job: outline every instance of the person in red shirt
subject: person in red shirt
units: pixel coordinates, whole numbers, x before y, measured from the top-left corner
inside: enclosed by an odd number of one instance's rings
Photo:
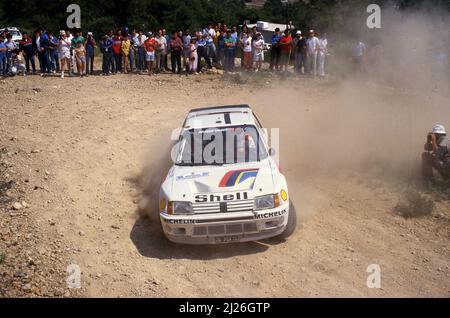
[[[152,72],[155,59],[155,49],[160,45],[153,35],[151,31],[150,33],[149,31],[147,40],[144,42],[144,46],[146,53],[146,57],[148,72],[148,76],[152,75]]]
[[[114,73],[120,73],[122,70],[122,48],[121,50],[122,44],[122,37],[120,32],[118,31],[114,37],[112,39],[113,42],[112,49],[114,57],[113,62],[114,60],[115,67],[113,67],[114,71]]]
[[[280,40],[279,44],[281,49],[281,71],[286,71],[290,61],[290,58],[292,46],[292,37],[290,34],[290,30],[286,28],[283,35]]]
[[[19,47],[22,52],[25,59],[27,72],[28,74],[30,71],[30,62],[34,74],[36,72],[35,61],[35,56],[36,50],[33,44],[33,42],[26,32],[22,33],[23,39],[20,43]]]

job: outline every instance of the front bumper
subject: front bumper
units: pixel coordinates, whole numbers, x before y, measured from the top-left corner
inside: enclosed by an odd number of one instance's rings
[[[288,221],[289,211],[289,205],[274,209],[261,211],[249,212],[215,213],[200,215],[170,215],[163,213],[159,214],[164,234],[171,242],[186,244],[217,244],[260,240],[276,236],[282,233],[286,227]]]

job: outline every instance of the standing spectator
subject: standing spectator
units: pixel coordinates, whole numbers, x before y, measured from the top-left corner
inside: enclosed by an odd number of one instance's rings
[[[59,58],[58,50],[59,44],[59,39],[56,37],[50,32],[48,32],[49,40],[49,44],[50,60],[51,64],[50,68],[52,73],[55,73],[60,71]]]
[[[354,71],[358,72],[359,73],[363,73],[364,71],[364,60],[366,52],[366,46],[363,42],[358,39],[354,44],[352,50],[352,56],[354,67]]]
[[[167,43],[165,38],[162,34],[162,30],[160,28],[156,37],[157,44],[156,51],[156,69],[157,73],[163,72],[165,70],[164,65],[164,58],[167,53]]]
[[[184,34],[182,38],[183,44],[183,57],[182,55],[183,61],[183,67],[187,69],[187,62],[189,61],[190,51],[191,40],[192,38],[190,34],[190,30],[188,29],[186,29]]]
[[[215,25],[214,28],[214,36],[212,37],[214,46],[215,48],[215,53],[213,61],[215,65],[221,66],[220,65],[220,61],[218,53],[218,38],[220,35],[220,29],[218,25]]]
[[[44,49],[41,45],[41,31],[39,28],[35,33],[35,38],[34,38],[36,50],[37,51],[39,64],[40,72],[40,73],[42,77],[45,72],[46,68],[45,63],[45,54]]]
[[[51,73],[52,69],[51,68],[50,47],[50,41],[48,32],[44,29],[41,33],[40,40],[41,47],[43,51],[44,65],[44,73]]]
[[[307,59],[306,63],[307,67],[307,74],[315,76],[317,72],[317,56],[319,45],[319,41],[317,37],[315,35],[314,30],[310,30],[309,32],[309,36],[307,42]]]
[[[134,65],[135,67],[138,72],[140,71],[140,65],[139,63],[140,61],[138,49],[140,44],[139,37],[139,33],[137,32],[133,32],[133,35],[131,40],[132,44],[131,49],[133,56],[133,61],[131,64],[132,66],[134,62]]]
[[[239,43],[239,37],[237,29],[237,26],[233,25],[231,31],[231,38],[232,38],[234,43],[233,48],[233,65],[234,67],[234,62],[237,56],[238,49]]]
[[[241,40],[242,44],[243,58],[242,57],[243,63],[243,68],[247,71],[251,71],[252,69],[252,59],[253,61],[252,52],[252,39],[249,33],[245,32],[243,35]]]
[[[102,37],[100,44],[100,49],[103,55],[102,66],[102,74],[105,75],[109,75],[113,66],[113,58],[112,47],[113,43],[111,38],[106,35]]]
[[[61,78],[64,78],[64,69],[66,64],[69,71],[69,76],[72,76],[71,59],[71,42],[67,37],[66,32],[62,30],[61,32],[60,30],[60,36],[58,49],[59,53],[60,63],[61,74]]]
[[[74,52],[77,47],[78,47],[78,43],[84,44],[85,40],[80,31],[78,30],[74,30],[72,39],[71,40],[71,44],[73,53],[74,61],[75,59],[74,64],[76,64],[78,73],[81,75],[84,71],[84,70],[85,69],[81,70],[78,68],[81,64],[77,62],[76,57]]]
[[[128,73],[129,56],[131,44],[131,42],[129,39],[127,34],[125,34],[123,38],[123,40],[121,44],[121,48],[123,59],[123,67],[124,73]]]
[[[129,51],[129,61],[130,71],[133,72],[136,65],[136,53],[134,45],[134,40],[137,35],[137,33],[136,29],[133,29],[132,33],[129,35],[129,39],[131,43],[131,45]]]
[[[291,52],[292,46],[292,38],[290,34],[290,29],[285,29],[284,33],[279,42],[279,43],[281,50],[281,71],[283,71],[287,72],[290,61]]]
[[[168,55],[170,51],[169,43],[170,41],[170,36],[167,34],[166,29],[162,29],[162,34],[166,40],[167,46],[166,50],[166,54],[164,58],[164,67],[165,71],[169,71],[168,64]]]
[[[209,33],[206,36],[206,54],[209,60],[215,63],[217,62],[216,57],[216,47],[214,43],[214,37],[215,33],[214,29],[211,28],[210,31],[211,31],[212,29],[213,35],[211,35],[211,32],[207,32]]]
[[[257,72],[261,70],[263,59],[264,61],[264,50],[263,52],[264,46],[264,41],[262,37],[261,33],[257,32],[255,38],[255,39],[252,44],[253,50],[253,60],[255,63],[255,72]]]
[[[234,66],[235,62],[234,57],[235,45],[236,43],[232,37],[231,32],[229,29],[224,40],[225,50],[225,62],[224,69],[226,72],[230,72],[234,71]]]
[[[325,60],[328,53],[327,46],[327,42],[326,38],[320,38],[319,41],[317,57],[317,72],[320,77],[324,77],[325,75],[325,70],[324,72],[325,66]]]
[[[217,40],[217,60],[220,65],[220,66],[224,67],[225,63],[225,41],[224,41],[226,36],[225,32],[222,30],[220,30]]]
[[[149,31],[147,39],[144,44],[146,52],[146,56],[148,75],[152,75],[152,71],[154,66],[155,56],[155,50],[157,46],[157,42],[154,37],[151,31],[150,33]]]
[[[31,72],[30,71],[30,63],[33,74],[34,73],[36,72],[35,61],[35,47],[34,47],[32,39],[30,38],[26,32],[22,33],[23,38],[19,45],[19,47],[23,54],[25,60],[27,73]]]
[[[198,63],[198,57],[196,43],[194,42],[196,42],[195,38],[191,38],[191,41],[188,48],[189,49],[188,64],[188,73],[192,74],[196,74],[197,73]]]
[[[182,41],[179,37],[177,32],[173,32],[172,37],[170,41],[171,63],[172,65],[172,73],[178,72],[178,74],[181,74],[182,70],[181,61],[181,55],[183,47],[183,45]]]
[[[70,53],[71,59],[71,64],[69,66],[73,73],[73,71],[75,66],[74,65],[73,49],[72,44],[73,36],[70,31],[66,31],[66,37],[71,43]]]
[[[242,31],[239,37],[239,41],[238,43],[240,48],[241,60],[241,68],[244,69],[245,69],[244,64],[244,53],[243,48],[244,50],[243,44],[243,40],[244,36],[250,35],[249,34],[248,27],[245,23],[242,27]],[[251,43],[250,46],[251,48]]]
[[[113,43],[112,48],[114,59],[114,65],[115,67],[113,72],[116,73],[121,73],[122,69],[122,39],[121,32],[122,31],[118,30],[115,35],[112,39]]]
[[[220,28],[218,23],[214,28],[215,32],[215,34],[213,38],[213,40],[216,50],[216,56],[215,63],[220,63],[220,61],[218,53],[218,37],[219,39],[221,29]]]
[[[275,70],[279,70],[279,65],[281,52],[280,41],[281,37],[280,30],[279,28],[276,28],[273,35],[272,34],[271,45],[272,45],[271,50],[270,69],[272,72],[275,68]]]
[[[147,39],[147,36],[142,33],[144,32],[140,31],[138,36],[139,40],[138,52],[140,61],[140,71],[143,72],[147,69],[146,66],[146,53],[145,46],[144,44]]]
[[[2,76],[6,75],[6,68],[7,64],[6,53],[7,49],[5,44],[4,42],[4,38],[3,34],[0,33],[0,75]]]
[[[202,70],[202,68],[201,64],[202,58],[204,59],[207,65],[208,69],[212,69],[212,65],[208,55],[207,54],[207,42],[206,40],[207,34],[204,34],[198,33],[197,38],[197,46],[198,62],[197,71],[199,74]]]
[[[82,42],[77,42],[76,47],[74,50],[74,54],[77,65],[77,68],[79,72],[79,76],[82,78],[85,70],[86,58],[86,51],[84,47]]]
[[[295,52],[295,72],[299,75],[303,74],[302,66],[305,70],[306,68],[306,64],[307,46],[305,37],[303,37],[301,31],[297,31],[297,35],[294,48]]]
[[[7,73],[10,73],[13,65],[13,52],[17,50],[17,46],[13,40],[11,34],[7,33],[6,36],[6,40],[4,44],[5,44],[6,48],[6,59],[7,63],[6,67],[7,69]]]
[[[95,49],[97,45],[92,32],[87,32],[87,37],[84,43],[84,44],[86,51],[86,76],[94,74],[93,73],[94,69],[94,65]]]

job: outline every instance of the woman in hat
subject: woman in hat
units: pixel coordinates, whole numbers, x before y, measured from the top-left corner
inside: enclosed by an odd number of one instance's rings
[[[70,76],[72,75],[71,70],[71,42],[67,37],[66,32],[62,30],[60,33],[59,44],[58,48],[60,61],[61,71],[61,78],[64,78],[64,70],[66,64],[69,71]]]
[[[255,63],[255,72],[257,72],[261,70],[263,59],[264,61],[264,51],[263,53],[264,45],[264,40],[263,40],[260,32],[256,32],[256,38],[253,42],[252,44],[253,50],[253,60]]]

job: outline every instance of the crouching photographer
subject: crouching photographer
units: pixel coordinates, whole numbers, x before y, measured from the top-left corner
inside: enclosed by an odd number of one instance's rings
[[[436,169],[444,180],[450,180],[450,140],[447,138],[445,129],[443,125],[438,124],[433,127],[432,132],[428,134],[426,143],[424,147],[425,150],[422,154],[422,167],[423,177],[428,180],[434,180],[433,172],[433,168]]]

